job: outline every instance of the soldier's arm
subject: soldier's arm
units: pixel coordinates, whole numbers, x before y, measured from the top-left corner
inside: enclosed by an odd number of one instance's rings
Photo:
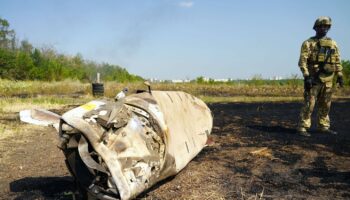
[[[301,49],[300,56],[298,64],[303,75],[305,77],[309,76],[308,66],[307,62],[309,57],[310,52],[309,54],[309,43],[310,42],[306,41],[302,43]]]
[[[341,64],[341,60],[340,53],[339,49],[335,41],[334,40],[335,51],[335,55],[336,61],[335,59],[336,64],[335,62],[336,66],[335,71],[338,76],[343,76],[342,72],[343,68]]]

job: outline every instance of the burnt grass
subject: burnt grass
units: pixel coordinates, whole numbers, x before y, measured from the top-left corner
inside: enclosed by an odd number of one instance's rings
[[[143,193],[137,198],[144,199],[350,199],[350,100],[338,100],[332,104],[331,117],[333,129],[339,132],[337,136],[317,133],[315,125],[311,130],[312,137],[299,136],[295,130],[301,103],[214,103],[209,105],[214,117],[214,124],[211,137],[212,144],[204,149],[177,175],[162,181]],[[0,167],[0,198],[5,199],[72,199],[72,192],[75,186],[72,178],[65,167],[63,155],[56,146],[57,140],[54,130],[48,128],[42,133],[31,130],[24,142],[18,144],[15,136],[1,142],[0,154],[8,155],[11,159]]]

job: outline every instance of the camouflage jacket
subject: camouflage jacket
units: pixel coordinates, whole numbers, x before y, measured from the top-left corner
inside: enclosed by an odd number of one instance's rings
[[[319,78],[323,82],[332,82],[333,78],[335,74],[342,76],[342,69],[340,55],[338,47],[335,41],[331,39],[326,37],[321,39],[314,37],[312,37],[305,41],[304,41],[301,47],[301,51],[298,65],[299,65],[304,77],[307,76],[311,76],[315,78]]]

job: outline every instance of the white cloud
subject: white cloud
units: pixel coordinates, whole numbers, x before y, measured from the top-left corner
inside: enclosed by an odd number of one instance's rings
[[[179,3],[179,6],[185,8],[189,8],[193,7],[194,3],[193,1],[183,1]]]

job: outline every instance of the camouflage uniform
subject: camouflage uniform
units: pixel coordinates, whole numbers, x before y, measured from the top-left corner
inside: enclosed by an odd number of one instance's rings
[[[333,80],[335,75],[342,76],[342,69],[339,51],[335,41],[327,37],[320,38],[312,37],[302,43],[300,58],[298,64],[302,72],[304,77],[310,77],[312,81],[312,85],[311,89],[304,89],[304,105],[300,113],[299,130],[308,129],[311,125],[311,115],[314,109],[315,105],[318,106],[317,120],[318,122],[317,127],[320,129],[329,129],[330,125],[330,120],[328,114],[330,110],[331,102]],[[317,20],[322,20],[322,17]],[[317,21],[316,20],[314,29],[316,25]]]

